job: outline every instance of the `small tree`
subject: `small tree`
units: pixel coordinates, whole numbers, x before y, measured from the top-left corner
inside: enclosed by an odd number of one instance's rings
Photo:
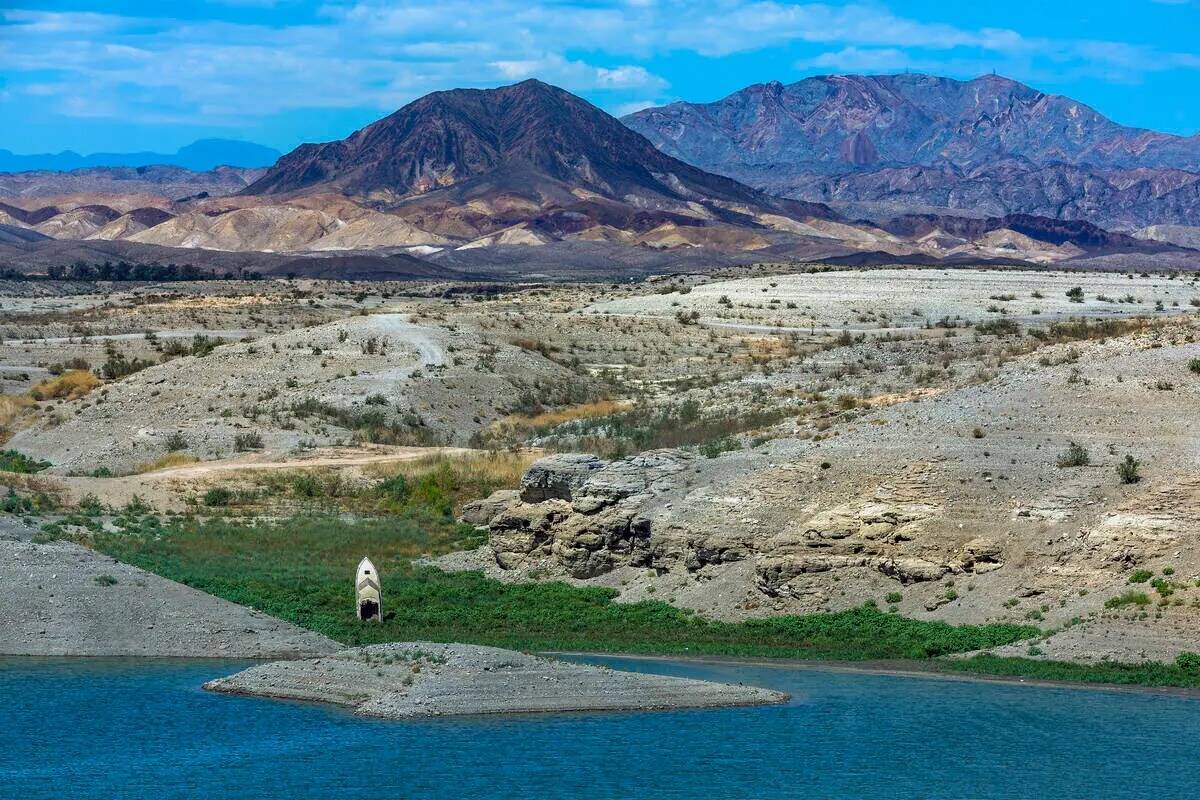
[[[1084,301],[1084,293],[1082,287],[1074,287],[1066,291],[1066,295],[1070,302],[1081,303]]]
[[[1118,463],[1117,468],[1117,474],[1122,484],[1133,484],[1138,482],[1142,479],[1139,470],[1140,462],[1131,455],[1127,454],[1124,460]]]

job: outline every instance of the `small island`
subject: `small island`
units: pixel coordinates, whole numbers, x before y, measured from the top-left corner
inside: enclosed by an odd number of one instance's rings
[[[481,714],[586,711],[648,710],[764,705],[787,702],[790,695],[762,688],[615,670],[496,648],[472,645],[414,642],[383,644],[344,650],[324,657],[262,664],[204,684],[204,688],[217,692],[330,703],[353,708],[356,715],[392,719]]]

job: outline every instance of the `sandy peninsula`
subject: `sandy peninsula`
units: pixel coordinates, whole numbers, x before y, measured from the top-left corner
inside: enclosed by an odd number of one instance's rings
[[[615,670],[483,646],[418,642],[385,644],[344,650],[332,655],[297,661],[282,661],[258,665],[228,677],[207,682],[204,688],[219,692],[330,703],[353,708],[356,715],[391,719],[503,713],[645,710],[763,705],[787,702],[789,695],[761,688]]]

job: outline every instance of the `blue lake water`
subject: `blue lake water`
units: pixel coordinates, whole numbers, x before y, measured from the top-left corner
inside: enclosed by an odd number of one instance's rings
[[[757,684],[791,692],[794,700],[786,706],[721,710],[503,717],[407,722],[363,720],[341,710],[319,705],[217,695],[200,690],[200,683],[243,666],[236,662],[22,659],[0,659],[0,798],[258,798],[379,800],[389,798],[656,798],[972,798],[1193,798],[1200,786],[1200,700],[1187,697],[928,679],[790,668],[589,658],[615,667]]]

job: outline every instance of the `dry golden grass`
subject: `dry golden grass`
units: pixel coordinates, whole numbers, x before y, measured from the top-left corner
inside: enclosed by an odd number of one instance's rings
[[[0,441],[5,440],[15,421],[27,409],[33,405],[32,399],[24,395],[0,395]]]
[[[164,455],[152,461],[146,462],[137,467],[136,473],[142,474],[168,468],[180,466],[195,463],[200,460],[195,456],[180,452],[171,452]]]
[[[764,364],[777,359],[785,359],[794,357],[802,353],[803,349],[796,340],[785,337],[773,336],[741,336],[739,341],[745,349],[744,353],[735,356],[735,360],[740,363]]]
[[[414,480],[443,468],[450,468],[462,484],[473,486],[516,487],[530,464],[543,454],[535,449],[515,452],[483,452],[458,455],[440,453],[421,458],[403,461],[368,465],[363,472],[382,478],[401,475]]]
[[[91,372],[84,370],[71,370],[53,378],[48,379],[38,384],[31,390],[30,395],[34,400],[42,400],[59,399],[74,400],[85,396],[100,385],[101,381]]]
[[[495,422],[490,427],[490,433],[502,436],[510,436],[534,430],[548,428],[577,419],[605,416],[628,409],[632,405],[629,401],[601,400],[571,406],[534,415],[511,415]]]

